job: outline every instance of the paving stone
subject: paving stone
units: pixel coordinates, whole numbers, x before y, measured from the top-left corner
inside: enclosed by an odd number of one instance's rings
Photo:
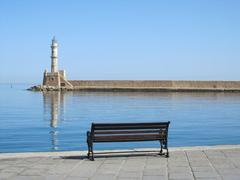
[[[219,174],[224,175],[232,174],[237,175],[240,177],[240,169],[236,168],[233,168],[229,169],[224,169],[218,170]]]
[[[196,178],[195,176],[195,180],[224,180],[220,177],[216,177],[206,178]]]
[[[168,178],[165,176],[161,176],[153,175],[151,176],[143,176],[143,180],[165,180]]]
[[[89,180],[89,178],[78,177],[74,176],[69,176],[64,179],[66,180]]]
[[[143,159],[145,160],[128,160],[124,162],[126,163],[123,163],[121,170],[124,171],[128,172],[129,171],[143,171],[145,165],[145,161],[147,160]]]
[[[96,164],[87,162],[83,162],[85,163],[81,164],[75,168],[70,172],[70,176],[76,176],[89,178],[92,177],[97,170],[97,169],[100,165],[102,163],[96,162]]]
[[[17,167],[12,166],[12,167],[5,168],[5,169],[0,172],[4,172],[2,173],[6,172],[19,173],[23,171],[24,169],[25,171],[25,168]]]
[[[168,158],[163,158],[161,159],[165,159],[169,161],[175,160],[173,161],[183,160],[187,160],[187,157],[185,153],[184,153],[180,156],[174,156],[174,154],[170,154],[172,155]]]
[[[123,160],[117,159],[106,159],[104,162],[104,164],[118,164],[123,162]]]
[[[67,164],[71,164],[75,165],[79,163],[79,161],[83,161],[84,160],[74,159],[63,159],[65,160],[61,163]]]
[[[239,175],[226,175],[221,177],[225,180],[239,180],[240,179]]]
[[[43,180],[63,180],[64,178],[64,176],[62,175],[45,175],[41,178],[43,178]]]
[[[187,161],[175,161],[177,162],[172,161],[168,163],[168,166],[173,166],[184,167],[188,167],[189,166],[189,162]]]
[[[188,179],[194,179],[192,174],[191,173],[187,173],[185,172],[183,173],[169,173],[169,178],[172,179],[183,179],[181,180],[185,179],[183,180]]]
[[[37,163],[41,164],[45,165],[43,164],[54,165],[60,163],[64,161],[63,159],[58,159],[60,160],[49,158],[45,158],[47,159],[42,159]]]
[[[19,176],[11,178],[11,180],[42,180],[45,178],[41,176]]]
[[[100,174],[96,175],[89,179],[94,180],[112,180],[116,179],[116,175],[103,174]]]
[[[165,167],[154,165],[147,165],[143,168],[146,170],[159,170],[160,171],[167,167],[166,165]]]
[[[234,168],[236,167],[232,164],[230,164],[222,162],[220,163],[215,163],[217,164],[213,163],[213,166],[217,169],[223,169],[230,168]]]
[[[192,167],[191,167],[193,172],[215,172],[215,170],[210,166],[204,167],[194,166]]]
[[[47,174],[45,173],[49,170],[43,169],[37,169],[29,168],[31,169],[27,169],[21,172],[20,175],[25,176],[41,176],[45,174]]]
[[[31,166],[28,166],[35,169],[50,169],[56,166],[56,164],[35,164]]]
[[[127,178],[119,177],[121,178],[117,178],[117,180],[142,180],[142,178]]]
[[[146,169],[143,171],[143,175],[146,176],[166,176],[167,174],[167,168],[161,170],[157,169],[158,170],[154,169]]]
[[[90,170],[92,169],[87,170],[83,170],[77,169],[79,170],[75,170],[70,173],[71,176],[77,176],[82,177],[89,178],[93,176],[96,170]]]
[[[190,165],[194,167],[194,166],[197,167],[211,167],[211,164],[207,161],[193,161],[195,162],[190,162]]]
[[[0,176],[0,180],[4,180],[3,179],[5,180],[9,178],[13,177],[17,175],[16,173],[5,172],[4,174],[4,172],[2,173],[1,171]]]
[[[130,166],[126,166],[122,168],[121,167],[121,171],[130,172],[136,172],[143,171],[144,167],[139,168],[139,167]]]
[[[216,172],[212,173],[214,172],[194,172],[194,176],[197,178],[206,178],[219,177],[219,176]]]
[[[14,164],[15,167],[29,167],[29,168],[34,166],[36,163],[38,166],[37,162],[32,162],[22,161],[24,162]]]
[[[183,151],[174,151],[176,152],[172,152],[170,157],[184,156],[185,156],[185,152]]]
[[[11,165],[7,164],[3,164],[0,160],[1,165],[0,163],[0,170],[5,169],[9,167],[11,167]]]
[[[201,161],[208,161],[207,157],[203,157],[199,156],[200,157],[188,157],[188,161],[190,162]]]
[[[171,173],[178,173],[191,172],[191,168],[189,166],[185,167],[186,166],[180,167],[182,166],[178,167],[169,167],[168,171]]]
[[[112,167],[109,163],[107,167],[105,163],[103,166],[102,164],[102,166],[98,168],[96,173],[101,174],[117,174],[121,167],[121,166],[119,165],[115,166],[117,165],[112,165]]]
[[[142,172],[138,171],[140,172],[134,172],[124,171],[120,171],[118,175],[118,178],[142,178]]]
[[[49,169],[47,172],[49,174],[66,174],[72,171],[73,169],[76,165],[74,164],[68,164],[63,163],[59,164],[50,168]]]
[[[33,157],[31,158],[26,158],[22,159],[21,163],[22,162],[25,162],[23,161],[30,162],[37,162],[41,160],[42,159],[44,158],[38,157]]]

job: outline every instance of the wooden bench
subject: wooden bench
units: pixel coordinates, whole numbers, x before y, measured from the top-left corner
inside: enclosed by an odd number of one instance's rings
[[[167,122],[161,122],[139,123],[92,123],[91,129],[92,130],[87,132],[88,155],[88,159],[89,158],[91,153],[91,160],[94,160],[93,145],[93,143],[110,142],[121,142],[144,141],[159,141],[161,149],[160,150],[160,155],[164,155],[169,158],[168,145],[168,128],[170,123],[169,121]],[[165,151],[167,152],[163,153],[163,149],[167,150]]]

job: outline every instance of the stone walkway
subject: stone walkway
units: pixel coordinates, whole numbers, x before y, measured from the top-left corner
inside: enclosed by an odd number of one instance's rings
[[[186,180],[194,179],[213,180],[215,179],[240,180],[240,148],[219,149],[190,150],[178,150],[170,152],[170,158],[165,158],[152,153],[136,154],[131,153],[122,155],[118,154],[99,157],[95,158],[95,161],[90,161],[82,156],[32,157],[18,158],[10,157],[6,158],[0,156],[0,179],[14,179],[18,180],[27,179],[40,179],[59,180],[64,179],[75,180],[85,180],[89,179],[94,180],[106,180],[110,179],[129,180],[141,180],[182,179]]]

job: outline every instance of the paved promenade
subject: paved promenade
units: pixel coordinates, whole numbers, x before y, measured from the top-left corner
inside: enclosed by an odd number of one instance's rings
[[[181,179],[188,180],[193,179],[210,180],[219,179],[240,180],[240,146],[220,146],[216,147],[200,147],[171,149],[169,159],[159,156],[155,153],[144,152],[144,153],[139,150],[135,152],[114,154],[110,153],[105,156],[98,154],[94,162],[90,161],[83,156],[87,152],[74,152],[52,153],[40,153],[8,154],[0,154],[0,179],[14,179],[18,180],[27,179],[39,179],[59,180],[64,179],[75,180],[106,180],[110,179],[129,180],[141,180]]]

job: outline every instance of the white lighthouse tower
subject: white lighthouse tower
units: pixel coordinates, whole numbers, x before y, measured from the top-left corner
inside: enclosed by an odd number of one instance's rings
[[[51,56],[51,72],[54,73],[58,71],[58,46],[57,42],[55,38],[55,35],[52,40],[51,49],[52,49]]]

